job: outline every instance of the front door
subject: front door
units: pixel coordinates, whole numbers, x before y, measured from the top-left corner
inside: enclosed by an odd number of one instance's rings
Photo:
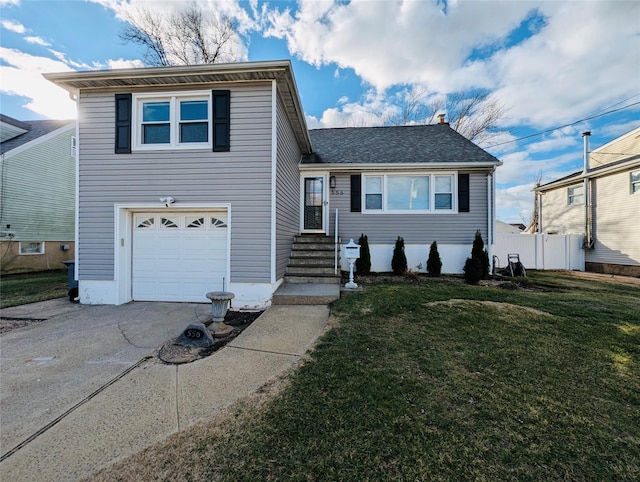
[[[303,223],[303,231],[312,232],[321,232],[325,230],[326,207],[327,203],[325,199],[325,176],[307,176],[303,178],[303,190],[304,194],[302,211]]]

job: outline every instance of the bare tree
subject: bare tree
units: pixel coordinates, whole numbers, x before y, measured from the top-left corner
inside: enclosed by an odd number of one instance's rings
[[[538,233],[541,227],[540,224],[540,214],[539,212],[540,194],[534,190],[534,203],[533,210],[531,216],[529,220],[523,219],[523,221],[526,225],[524,232],[530,234],[534,234]],[[540,186],[542,178],[542,171],[538,171],[535,177],[534,184],[534,189]]]
[[[400,108],[400,114],[385,123],[393,125],[407,125],[414,124],[421,125],[434,123],[438,114],[445,113],[452,128],[470,140],[479,141],[485,141],[491,137],[499,121],[509,109],[495,99],[491,98],[489,91],[476,90],[454,93],[447,96],[438,97],[428,100],[426,91],[417,87],[409,92],[404,98]]]
[[[142,46],[145,50],[143,57],[146,64],[156,66],[208,64],[235,61],[238,56],[234,49],[238,36],[234,22],[228,17],[209,10],[203,10],[200,5],[194,2],[181,9],[168,13],[146,7],[138,6],[136,10],[131,11],[126,20],[128,24],[122,30],[120,36],[125,42],[132,42]]]

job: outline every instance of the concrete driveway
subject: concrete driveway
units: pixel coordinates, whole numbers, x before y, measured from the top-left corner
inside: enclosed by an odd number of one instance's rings
[[[80,479],[121,458],[134,453],[186,427],[214,415],[260,387],[270,378],[279,375],[302,357],[325,328],[329,312],[328,306],[275,306],[270,308],[224,348],[211,356],[186,365],[166,365],[153,356],[160,346],[183,331],[189,323],[208,320],[210,313],[210,304],[138,302],[117,306],[76,305],[62,299],[2,310],[0,317],[47,319],[0,335],[0,453],[0,480],[72,481]]]
[[[0,340],[0,445],[4,454],[148,355],[172,337],[177,336],[190,322],[206,320],[211,307],[205,304],[161,303],[136,302],[118,306],[95,306],[74,304],[65,299],[1,310],[2,316],[16,318],[48,319],[3,334]]]

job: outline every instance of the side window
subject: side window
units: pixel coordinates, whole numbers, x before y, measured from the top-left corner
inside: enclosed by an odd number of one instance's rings
[[[179,143],[188,143],[199,142],[204,143],[208,142],[208,102],[205,100],[191,100],[187,101],[180,101],[179,138]]]
[[[141,144],[168,144],[171,142],[170,101],[152,101],[142,103]]]
[[[365,209],[370,210],[382,210],[382,197],[383,193],[382,186],[382,176],[367,176],[365,179]]]
[[[568,205],[575,205],[584,204],[584,194],[583,185],[577,186],[569,187],[567,191]]]
[[[451,174],[446,176],[435,176],[435,195],[434,208],[437,210],[449,210],[453,209],[453,177]]]
[[[640,192],[640,171],[633,171],[635,172],[631,172],[630,176],[631,180],[631,188],[630,190],[631,194],[638,193]]]
[[[19,255],[35,255],[44,254],[45,242],[27,242],[21,241],[19,244]]]

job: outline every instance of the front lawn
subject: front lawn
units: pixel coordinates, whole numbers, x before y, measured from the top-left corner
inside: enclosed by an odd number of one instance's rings
[[[40,272],[19,274],[3,275],[0,278],[0,307],[4,308],[62,297],[66,296],[68,292],[68,270],[53,270]]]
[[[246,402],[237,406],[226,418],[186,430],[94,476],[94,480],[340,481],[565,480],[640,480],[640,288],[583,280],[559,273],[533,273],[524,287],[469,286],[457,280],[423,279],[414,282],[367,285],[363,293],[349,295],[332,305],[335,326],[320,340],[310,360],[289,378],[280,392],[262,405]]]

